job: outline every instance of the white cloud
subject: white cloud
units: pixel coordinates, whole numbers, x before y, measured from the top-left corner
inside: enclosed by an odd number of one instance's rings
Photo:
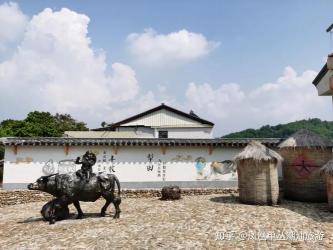
[[[142,62],[152,65],[163,64],[170,62],[187,61],[193,60],[206,55],[219,46],[219,42],[208,41],[203,34],[190,32],[185,29],[167,34],[159,34],[152,29],[147,29],[142,33],[132,33],[127,38],[129,45],[129,49],[132,55],[138,58]]]
[[[112,73],[108,78],[108,86],[111,94],[115,96],[112,97],[112,102],[123,101],[127,101],[132,99],[136,96],[139,91],[139,87],[137,83],[135,71],[133,69],[126,65],[119,63],[115,63],[111,65],[113,70]]]
[[[115,122],[145,111],[149,109],[153,108],[163,103],[164,103],[173,107],[181,109],[184,107],[174,99],[174,97],[169,95],[166,87],[162,85],[157,85],[157,91],[149,91],[146,93],[137,96],[136,98],[126,102],[118,103],[117,107],[114,104],[112,108],[110,105],[108,113],[110,115],[107,121],[108,123]]]
[[[156,96],[153,91],[148,91],[147,93],[139,96],[135,99],[127,102],[120,103],[119,102],[117,106],[109,106],[109,115],[107,118],[106,122],[109,123],[117,122],[121,120],[147,110],[159,105],[159,103],[157,100]],[[106,118],[107,117],[102,118],[105,120]]]
[[[247,93],[241,90],[239,84],[223,84],[214,89],[209,83],[200,84],[190,83],[187,89],[185,106],[193,109],[203,116],[216,122],[216,135],[229,132],[252,127],[255,128],[267,124],[287,123],[292,121],[314,117],[331,120],[332,107],[330,98],[319,97],[315,88],[311,83],[316,75],[316,72],[308,70],[299,75],[291,66],[285,68],[283,75],[273,82],[263,84]]]
[[[226,84],[221,85],[218,89],[213,89],[211,85],[207,83],[201,84],[196,84],[192,82],[189,84],[185,94],[187,99],[187,106],[195,110],[207,110],[208,114],[211,113],[220,118],[227,117],[230,113],[230,106],[240,103],[244,100],[245,95],[240,89],[239,85],[234,83]]]
[[[299,74],[291,67],[287,67],[281,76],[275,81],[263,84],[248,92],[243,91],[238,83],[225,84],[215,87],[207,83],[190,83],[185,94],[185,101],[178,102],[165,86],[157,85],[157,91],[141,92],[135,72],[130,66],[117,62],[107,65],[104,52],[96,52],[92,47],[88,32],[89,17],[64,8],[59,11],[46,9],[29,19],[21,12],[16,4],[0,4],[0,25],[8,24],[10,28],[0,30],[0,47],[18,43],[10,57],[0,63],[0,106],[4,107],[0,114],[0,120],[10,118],[21,118],[33,110],[46,110],[52,112],[67,112],[79,119],[87,122],[92,127],[98,126],[101,121],[114,122],[158,105],[162,102],[186,111],[193,110],[199,115],[216,123],[216,135],[251,127],[258,127],[265,124],[283,123],[310,117],[317,117],[331,120],[331,98],[318,97],[315,87],[311,83],[317,72],[309,70]],[[128,39],[133,53],[143,60],[150,63],[159,63],[172,60],[177,61],[191,60],[207,54],[218,45],[213,42],[209,42],[203,35],[189,32],[185,30],[165,35],[149,30],[141,34],[131,34]]]
[[[88,36],[88,29],[89,17],[64,8],[59,11],[53,11],[47,8],[35,16],[28,22],[23,38],[12,57],[0,64],[0,80],[1,86],[0,101],[3,107],[15,107],[15,112],[26,113],[34,109],[56,112],[68,112],[83,120],[92,119],[103,113],[104,115],[109,105],[131,100],[136,97],[139,91],[138,81],[132,68],[124,64],[114,62],[109,68],[106,63],[104,53],[98,53],[91,48],[91,42]],[[8,111],[8,115],[13,114],[14,110]],[[21,106],[16,105],[19,99]]]
[[[23,34],[28,21],[27,16],[23,14],[16,3],[9,2],[11,3],[5,3],[0,6],[0,53],[6,51],[10,45],[16,42],[21,38]]]

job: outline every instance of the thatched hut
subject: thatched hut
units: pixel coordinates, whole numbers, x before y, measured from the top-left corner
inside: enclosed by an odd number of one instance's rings
[[[320,176],[320,167],[321,167],[332,158],[331,147],[331,142],[323,138],[317,134],[305,129],[301,129],[282,142],[279,146],[279,153],[284,159],[282,171],[283,173],[283,184],[284,197],[287,199],[311,202],[325,202],[327,199],[327,195],[325,189],[325,181],[323,176]]]
[[[277,204],[279,196],[278,174],[277,165],[278,161],[282,160],[279,154],[263,145],[257,141],[252,141],[245,147],[246,148],[235,157],[235,161],[237,166],[239,193],[240,201],[248,204],[271,205]]]
[[[326,163],[320,170],[320,174],[325,177],[326,181],[326,187],[328,203],[328,207],[330,212],[333,212],[333,159],[332,159]]]

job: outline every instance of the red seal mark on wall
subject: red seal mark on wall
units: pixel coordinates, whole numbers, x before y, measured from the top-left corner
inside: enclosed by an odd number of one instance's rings
[[[305,155],[303,154],[299,154],[294,160],[292,164],[293,167],[295,171],[299,176],[303,177],[307,177],[315,170],[320,166],[314,164],[314,162]]]

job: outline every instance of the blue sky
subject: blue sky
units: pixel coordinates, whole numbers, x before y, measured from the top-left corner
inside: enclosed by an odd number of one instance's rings
[[[31,49],[25,42],[33,16],[41,13],[47,8],[51,8],[52,12],[42,18],[48,18],[58,12],[65,7],[74,13],[86,15],[91,20],[86,25],[89,33],[83,36],[90,39],[89,49],[105,56],[106,74],[116,75],[113,63],[121,63],[134,72],[136,84],[129,85],[132,90],[137,88],[136,92],[111,103],[92,103],[93,109],[87,110],[78,108],[76,104],[60,105],[56,102],[66,101],[66,97],[60,97],[51,104],[46,100],[35,103],[28,101],[34,98],[32,93],[24,108],[18,108],[0,113],[0,118],[21,118],[30,108],[39,108],[53,112],[68,112],[79,119],[86,120],[91,127],[97,126],[102,120],[113,121],[143,110],[164,101],[175,107],[186,110],[193,109],[200,115],[216,123],[216,135],[250,127],[257,127],[268,123],[275,124],[303,118],[316,117],[331,120],[330,99],[316,96],[316,90],[311,84],[312,77],[320,70],[330,49],[329,36],[324,30],[333,22],[332,1],[319,1],[99,1],[98,3],[91,1],[17,1],[17,8],[26,18],[24,29],[18,39],[7,41],[0,63],[9,62],[17,69],[18,62],[12,59],[19,47]],[[197,53],[195,49],[188,51],[185,57],[180,57],[174,54],[168,54],[170,50],[182,54],[183,45],[165,42],[162,46],[180,46],[175,50],[162,47],[161,58],[145,63],[144,45],[135,43],[136,39],[145,35],[148,28],[153,29],[155,33],[149,33],[150,43],[158,42],[156,37],[161,36],[167,39],[169,34],[174,33],[180,38],[180,30],[186,30],[185,39],[194,34],[203,36],[207,46]],[[28,88],[31,80],[19,75],[14,80],[24,82]],[[67,81],[73,77],[73,72],[69,71],[59,78]],[[299,103],[290,111],[285,103],[293,102],[297,99]],[[162,45],[158,43],[149,53],[159,53]],[[117,78],[113,81],[129,83],[129,79]],[[127,37],[134,33],[138,36],[133,41]],[[271,85],[279,91],[275,93],[268,89]],[[40,76],[33,76],[37,82],[41,81]],[[58,87],[57,91],[69,91]],[[2,101],[8,101],[9,93]],[[110,98],[119,94],[112,92]],[[284,84],[281,88],[273,84]],[[34,29],[34,34],[42,30]],[[43,89],[45,85],[40,85],[38,89]],[[190,39],[190,44],[197,44]],[[50,58],[43,51],[43,56]],[[42,77],[50,79],[50,75]],[[8,5],[7,1],[0,3]],[[208,101],[201,101],[207,97]],[[72,20],[69,25],[74,25]],[[15,21],[11,25],[17,25]]]
[[[30,16],[42,11],[46,6],[56,10],[66,7],[89,16],[91,20],[89,27],[89,35],[92,39],[94,48],[103,48],[109,56],[107,62],[120,61],[134,64],[129,57],[124,46],[124,42],[128,34],[134,32],[140,32],[149,26],[160,33],[168,33],[182,29],[203,34],[211,40],[222,42],[220,48],[206,58],[173,70],[172,75],[166,74],[162,70],[152,75],[149,69],[143,69],[142,78],[151,87],[157,82],[165,81],[182,83],[193,80],[213,82],[217,84],[224,82],[238,82],[244,85],[255,85],[259,82],[269,81],[278,77],[281,72],[286,65],[292,65],[294,69],[302,71],[310,68],[318,71],[322,66],[322,60],[329,50],[329,37],[325,30],[333,21],[331,10],[333,6],[332,1],[218,1],[101,1],[97,4],[92,1],[33,1],[33,3],[26,1],[19,2],[23,12],[29,13]],[[164,75],[160,80],[160,73]],[[242,74],[238,73],[241,68]]]

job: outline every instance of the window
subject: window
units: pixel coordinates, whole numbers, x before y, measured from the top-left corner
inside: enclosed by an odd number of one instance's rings
[[[168,131],[158,131],[158,138],[168,138]]]

